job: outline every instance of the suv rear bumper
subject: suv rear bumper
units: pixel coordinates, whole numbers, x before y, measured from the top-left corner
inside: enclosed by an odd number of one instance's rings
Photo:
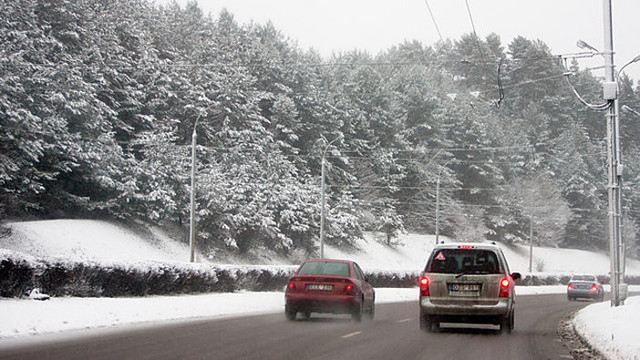
[[[437,316],[464,317],[499,317],[508,315],[512,308],[511,299],[507,298],[500,298],[496,304],[488,305],[464,303],[456,304],[437,304],[431,301],[430,297],[426,296],[422,296],[420,299],[420,311],[422,315]]]

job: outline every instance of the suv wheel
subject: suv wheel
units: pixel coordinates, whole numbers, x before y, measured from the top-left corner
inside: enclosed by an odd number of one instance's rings
[[[514,311],[513,311],[508,314],[510,315],[505,316],[500,323],[500,332],[510,334],[514,328],[515,323],[514,318]]]
[[[420,329],[430,332],[438,332],[439,330],[439,322],[431,317],[427,315],[421,315],[420,320]]]

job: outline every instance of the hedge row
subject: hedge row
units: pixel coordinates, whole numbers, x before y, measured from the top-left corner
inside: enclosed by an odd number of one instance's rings
[[[220,267],[203,264],[167,264],[161,263],[111,264],[83,262],[54,261],[19,257],[0,253],[0,297],[20,297],[26,295],[32,288],[40,288],[42,292],[55,296],[102,297],[138,296],[217,292],[231,292],[240,290],[255,291],[281,291],[296,269],[292,266],[269,267],[248,266]],[[370,272],[365,275],[374,287],[414,287],[418,282],[418,274],[407,272],[385,272]],[[540,275],[527,275],[518,281],[518,286],[567,284],[570,276]],[[640,276],[626,278],[628,284],[640,284]],[[599,276],[601,283],[608,283],[608,278]]]
[[[0,297],[23,297],[34,288],[40,288],[41,292],[55,296],[100,297],[141,296],[217,292],[231,292],[240,290],[259,291],[267,291],[282,290],[295,269],[290,267],[263,268],[251,267],[224,268],[201,264],[164,264],[156,263],[122,264],[77,263],[62,261],[52,261],[25,259],[4,256],[0,261]]]

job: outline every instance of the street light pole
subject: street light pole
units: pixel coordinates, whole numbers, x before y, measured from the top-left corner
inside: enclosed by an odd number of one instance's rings
[[[334,142],[340,138],[340,135],[326,145],[323,152],[322,156],[321,167],[321,212],[320,235],[320,259],[324,258],[324,226],[326,213],[325,210],[325,173],[326,153],[330,145]]]
[[[530,215],[529,240],[529,263],[528,270],[530,274],[532,272],[533,252],[533,213],[531,209],[530,210]]]
[[[440,186],[441,176],[444,169],[452,160],[448,160],[445,164],[441,166],[437,180],[436,195],[436,211],[435,232],[435,244],[438,245],[439,241],[439,213],[440,191]]]
[[[603,0],[604,20],[604,43],[605,47],[603,55],[605,60],[605,81],[603,85],[604,100],[608,102],[607,123],[608,169],[609,228],[611,275],[610,275],[612,291],[611,306],[620,306],[620,285],[621,281],[620,256],[621,237],[620,233],[621,213],[621,193],[620,185],[622,174],[622,166],[620,162],[619,129],[618,121],[617,80],[615,74],[611,0]]]
[[[195,184],[195,177],[196,155],[196,140],[197,136],[196,131],[197,123],[200,117],[199,115],[194,124],[192,135],[192,143],[191,166],[191,182],[190,205],[190,234],[189,238],[190,250],[190,262],[195,262],[195,209],[195,191],[196,193]]]
[[[529,265],[528,270],[530,274],[532,272],[533,254],[533,210],[531,206],[529,209],[530,220],[529,235]],[[546,173],[544,171],[537,176],[533,182],[532,186],[538,183],[539,178],[544,174]],[[533,198],[531,198],[529,202],[531,205],[533,202]]]

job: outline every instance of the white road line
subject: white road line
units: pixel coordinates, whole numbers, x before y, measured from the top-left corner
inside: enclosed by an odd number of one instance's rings
[[[573,359],[573,356],[569,355],[560,355],[560,358]]]
[[[414,319],[408,318],[408,319],[398,320],[397,323],[401,323],[408,322]]]
[[[361,334],[361,331],[357,331],[355,332],[354,332],[341,336],[342,338],[346,339]]]

